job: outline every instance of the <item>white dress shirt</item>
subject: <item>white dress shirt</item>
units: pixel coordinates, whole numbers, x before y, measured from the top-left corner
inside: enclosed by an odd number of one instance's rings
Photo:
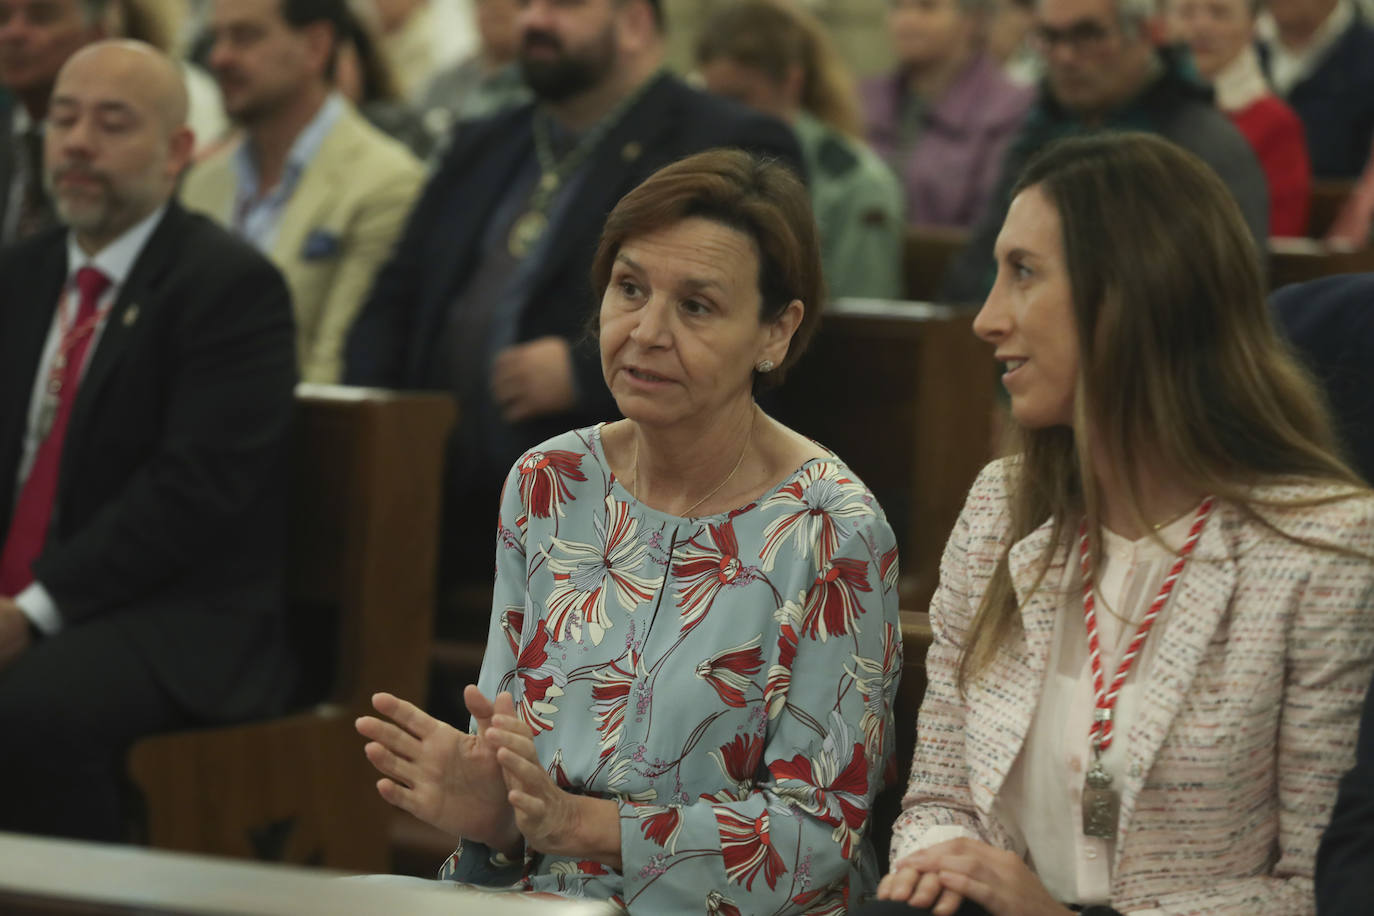
[[[166,209],[164,205],[125,232],[94,255],[87,255],[77,243],[74,234],[68,233],[67,276],[61,294],[61,301],[72,301],[75,292],[77,272],[83,267],[92,266],[109,278],[110,284],[97,303],[100,319],[95,328],[81,370],[83,374],[103,332],[110,307],[116,300],[134,265]],[[32,390],[15,489],[17,495],[29,476],[41,442],[38,430],[46,381],[62,335],[62,308],[58,305],[40,358]],[[16,602],[38,629],[49,636],[56,633],[62,628],[62,620],[56,604],[41,583],[34,581],[15,598]]]
[[[1287,97],[1296,85],[1309,76],[1321,63],[1329,51],[1356,19],[1356,10],[1351,0],[1338,0],[1337,4],[1324,23],[1318,27],[1311,40],[1301,49],[1289,49],[1280,40],[1277,25],[1271,13],[1263,11],[1257,21],[1257,35],[1269,50],[1269,75],[1275,91],[1280,96]]]

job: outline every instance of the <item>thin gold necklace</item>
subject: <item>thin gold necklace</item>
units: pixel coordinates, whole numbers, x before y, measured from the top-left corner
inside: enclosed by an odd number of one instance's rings
[[[678,515],[685,518],[691,518],[691,512],[722,489],[733,477],[742,465],[750,444],[757,414],[757,404],[751,415],[751,419],[746,438],[736,463],[729,473],[714,488]],[[637,489],[639,474],[639,441],[636,437],[633,461],[633,484],[630,489],[631,495],[638,501]]]

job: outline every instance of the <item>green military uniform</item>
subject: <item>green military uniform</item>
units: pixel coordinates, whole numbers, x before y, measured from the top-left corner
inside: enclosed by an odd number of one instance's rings
[[[831,298],[848,297],[903,298],[902,249],[904,233],[904,197],[900,182],[878,155],[863,143],[844,134],[804,112],[793,123],[807,169],[812,204],[819,230],[825,276]]]

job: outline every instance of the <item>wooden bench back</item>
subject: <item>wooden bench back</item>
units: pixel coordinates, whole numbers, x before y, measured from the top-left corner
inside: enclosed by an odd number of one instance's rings
[[[775,411],[784,422],[836,452],[869,486],[886,512],[896,534],[900,552],[903,607],[925,610],[936,583],[940,557],[971,483],[990,456],[996,375],[990,348],[971,333],[972,310],[916,303],[840,299],[827,310],[810,348],[778,392]]]
[[[292,472],[288,582],[289,623],[305,664],[307,687],[297,699],[297,712],[273,719],[152,736],[137,742],[128,754],[128,774],[144,803],[140,839],[159,848],[268,861],[329,866],[373,872],[389,869],[388,807],[375,792],[376,774],[365,759],[352,720],[368,710],[371,693],[384,689],[422,702],[429,669],[438,513],[445,441],[455,413],[451,397],[304,386],[299,390]]]
[[[314,693],[352,709],[367,708],[370,694],[382,688],[414,700],[423,700],[432,638],[436,556],[445,441],[455,416],[454,402],[448,395],[405,393],[313,385],[300,387],[292,479],[292,503],[287,592]],[[318,626],[332,638],[321,640]]]
[[[970,234],[967,230],[931,227],[908,226],[905,235],[903,258],[906,298],[916,301],[937,301],[946,272],[951,261],[966,245]]]

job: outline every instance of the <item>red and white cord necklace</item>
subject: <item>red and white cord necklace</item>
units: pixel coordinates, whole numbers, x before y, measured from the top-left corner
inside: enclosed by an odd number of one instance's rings
[[[1114,710],[1119,693],[1156,619],[1168,601],[1173,589],[1194,549],[1215,502],[1214,497],[1208,496],[1199,507],[1187,538],[1161,588],[1138,627],[1109,685],[1105,683],[1094,593],[1089,539],[1086,520],[1080,526],[1079,548],[1083,586],[1083,603],[1093,681],[1095,704],[1089,737],[1093,752],[1093,764],[1086,775],[1082,800],[1084,836],[1113,840],[1117,832],[1120,799],[1119,792],[1112,787],[1112,778],[1102,765],[1101,758],[1112,742]]]

